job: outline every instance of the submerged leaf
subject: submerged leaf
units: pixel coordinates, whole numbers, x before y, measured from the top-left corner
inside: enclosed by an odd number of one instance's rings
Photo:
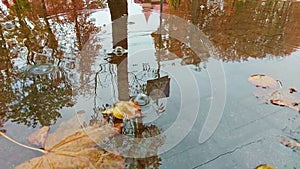
[[[299,149],[300,151],[300,142],[297,140],[293,138],[283,136],[279,136],[278,138],[279,142],[285,146],[290,148],[293,149]]]
[[[112,169],[116,168],[119,169],[124,168],[124,158],[120,156],[104,150],[99,149],[97,143],[102,143],[104,139],[113,135],[117,132],[111,125],[107,125],[100,127],[96,127],[90,126],[84,129],[80,127],[77,115],[67,122],[63,122],[55,132],[49,135],[45,143],[45,150],[46,152],[43,156],[34,158],[16,167],[21,169],[26,168],[26,169],[51,168],[103,168]],[[82,112],[79,116],[83,116]]]
[[[276,168],[268,164],[262,164],[258,166],[254,169],[276,169]]]
[[[279,89],[281,90],[269,91],[258,91],[253,94],[258,98],[258,99],[263,100],[267,103],[271,103],[271,104],[279,106],[288,107],[297,111],[298,113],[300,110],[299,106],[300,102],[300,94],[297,92],[290,92],[290,88],[289,90],[283,89]]]
[[[256,75],[251,75],[248,79],[249,82],[257,86],[257,87],[268,88],[278,88],[279,84],[278,86],[278,81],[273,78],[273,77],[261,74],[254,74]]]

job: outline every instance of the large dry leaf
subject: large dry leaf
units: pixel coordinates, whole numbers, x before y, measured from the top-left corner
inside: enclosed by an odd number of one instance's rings
[[[115,104],[113,108],[106,110],[101,113],[106,114],[112,114],[115,118],[122,119],[129,119],[142,116],[141,109],[139,105],[135,102],[131,101],[120,101]]]
[[[278,138],[279,142],[285,146],[290,148],[292,149],[296,149],[300,150],[300,142],[297,140],[296,139],[284,136],[279,136]]]
[[[276,168],[268,164],[262,164],[258,166],[254,169],[276,169]]]
[[[273,77],[261,74],[254,74],[256,75],[251,75],[248,79],[249,82],[257,86],[257,87],[268,88],[278,88],[278,81],[273,78]]]
[[[102,143],[104,139],[113,135],[117,132],[111,125],[107,125],[100,127],[94,127],[90,126],[86,128],[81,128],[78,119],[79,118],[83,117],[82,113],[77,116],[77,115],[68,121],[61,124],[57,130],[53,133],[48,135],[48,137],[45,143],[45,153],[43,156],[34,158],[16,167],[18,169],[49,169],[72,168],[94,168],[119,169],[124,168],[124,158],[120,156],[104,150],[100,150],[97,146],[99,146],[95,143]]]

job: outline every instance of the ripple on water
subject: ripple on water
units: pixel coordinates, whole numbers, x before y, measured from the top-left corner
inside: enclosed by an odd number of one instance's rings
[[[29,71],[30,74],[37,75],[47,74],[53,71],[54,67],[53,65],[49,64],[42,64],[40,65],[35,65],[30,68]]]

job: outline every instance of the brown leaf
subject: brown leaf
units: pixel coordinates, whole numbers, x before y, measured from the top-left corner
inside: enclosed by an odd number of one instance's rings
[[[251,75],[248,79],[249,82],[257,86],[257,87],[268,88],[278,88],[279,84],[278,86],[278,81],[273,78],[273,77],[261,74],[254,74],[256,75]]]
[[[298,91],[294,88],[290,88],[289,90],[291,94],[292,93],[296,92]]]
[[[297,111],[298,113],[300,110],[299,106],[300,102],[300,94],[297,92],[295,92],[291,93],[289,88],[288,90],[285,89],[277,89],[279,90],[271,91],[266,90],[262,91],[256,91],[254,94],[258,99],[263,100],[267,103],[270,103],[277,106],[288,107]]]
[[[288,107],[297,111],[298,113],[300,110],[300,108],[298,106],[300,102],[300,95],[297,93],[290,93],[289,91],[283,90],[277,90],[273,92],[272,92],[270,96],[270,102],[271,104],[281,106]]]
[[[119,169],[124,168],[124,158],[120,156],[104,150],[99,149],[97,143],[102,143],[104,139],[116,133],[115,129],[111,126],[107,125],[100,127],[96,127],[90,126],[86,128],[81,128],[78,119],[83,117],[82,113],[77,116],[77,115],[68,121],[61,124],[57,130],[53,133],[48,135],[48,137],[45,143],[45,150],[46,152],[43,156],[34,158],[16,167],[18,169],[24,169],[22,168],[31,169],[35,169],[72,168],[101,168],[112,169],[116,168]]]
[[[287,147],[294,149],[299,149],[300,151],[300,142],[298,140],[288,137],[283,136],[279,136],[278,139],[280,143]]]
[[[42,127],[36,131],[31,134],[28,138],[28,141],[32,144],[39,146],[44,147],[45,142],[48,135],[48,132],[50,128],[49,126],[44,126]]]

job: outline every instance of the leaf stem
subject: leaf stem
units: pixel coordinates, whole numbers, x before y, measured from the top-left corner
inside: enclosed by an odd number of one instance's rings
[[[18,142],[8,136],[2,132],[0,130],[0,135],[1,135],[8,140],[22,147],[36,151],[37,151],[41,152],[45,154],[49,152],[48,151],[37,148],[31,147]]]

